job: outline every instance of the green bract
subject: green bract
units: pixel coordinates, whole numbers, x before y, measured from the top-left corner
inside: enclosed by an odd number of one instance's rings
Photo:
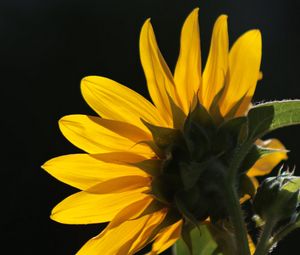
[[[295,177],[288,173],[283,173],[275,177],[270,177],[264,180],[260,186],[258,190],[253,203],[255,212],[265,221],[271,218],[277,221],[284,220],[293,217],[298,214],[299,200],[299,177]]]
[[[152,191],[154,196],[159,200],[165,203],[176,205],[176,210],[187,219],[196,225],[209,217],[213,221],[228,218],[226,200],[224,192],[228,171],[228,167],[236,149],[246,137],[246,133],[247,117],[239,117],[226,121],[220,125],[216,124],[210,115],[202,105],[198,103],[188,116],[181,129],[174,129],[155,126],[148,123],[144,122],[151,132],[155,146],[160,152],[160,171],[154,178],[152,184]],[[238,180],[238,190],[241,195],[246,193],[249,189],[253,195],[253,189],[250,182],[245,181],[247,178],[241,168],[241,170],[236,177]]]

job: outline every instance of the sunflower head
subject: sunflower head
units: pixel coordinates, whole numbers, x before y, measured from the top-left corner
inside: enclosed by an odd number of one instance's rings
[[[172,245],[180,238],[186,227],[194,226],[208,220],[212,223],[222,221],[228,221],[230,208],[227,202],[228,197],[224,191],[232,179],[231,165],[242,144],[249,138],[249,125],[247,115],[260,73],[261,49],[261,36],[259,30],[251,30],[242,35],[229,50],[227,26],[227,15],[220,15],[214,26],[208,58],[203,72],[201,64],[200,35],[197,8],[185,20],[181,33],[180,52],[174,73],[169,70],[158,47],[152,26],[149,19],[143,25],[140,36],[140,55],[149,91],[153,104],[132,90],[108,78],[96,76],[85,77],[81,84],[82,94],[87,102],[99,116],[73,115],[63,117],[59,122],[60,128],[65,137],[86,153],[62,156],[46,162],[43,168],[60,180],[80,190],[60,203],[53,209],[51,218],[59,222],[70,224],[85,224],[109,222],[105,230],[85,244],[77,254],[99,255],[104,253],[110,255],[133,254],[152,242],[151,254],[159,254]],[[283,145],[275,138],[267,141],[257,140],[252,142],[233,176],[234,182],[233,188],[237,195],[237,200],[244,200],[254,195],[257,184],[256,176],[269,173],[282,159],[286,159],[286,152]]]
[[[145,125],[149,128],[153,138],[153,143],[148,142],[157,153],[155,160],[159,163],[157,171],[153,176],[151,193],[160,201],[169,207],[173,208],[185,218],[196,222],[203,221],[209,217],[213,220],[224,219],[228,217],[226,207],[226,200],[224,196],[224,186],[228,174],[227,170],[234,152],[245,136],[246,117],[241,117],[232,119],[220,124],[216,123],[207,110],[198,102],[195,106],[193,110],[189,113],[180,129],[168,128],[155,126],[144,121]],[[243,192],[243,182],[247,175],[241,171],[238,174],[239,192]],[[140,161],[137,165],[141,165]]]

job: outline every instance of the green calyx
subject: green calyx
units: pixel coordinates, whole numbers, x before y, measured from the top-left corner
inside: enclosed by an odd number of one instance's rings
[[[210,115],[203,106],[198,103],[192,112],[186,117],[184,124],[180,129],[174,129],[155,126],[145,122],[144,123],[152,133],[154,144],[160,163],[160,171],[153,176],[152,187],[152,192],[155,197],[162,202],[175,207],[186,219],[196,224],[210,217],[212,221],[227,218],[226,198],[224,196],[224,186],[227,178],[230,161],[236,149],[243,140],[247,134],[247,117],[240,117],[223,122],[221,125],[216,124]],[[239,183],[238,190],[240,195],[253,193],[252,183],[247,178],[244,172],[240,171],[236,177]]]
[[[258,189],[257,193],[254,200],[253,204],[255,212],[259,215],[259,217],[265,221],[272,219],[273,221],[280,222],[278,221],[294,218],[298,215],[300,207],[300,203],[299,196],[300,191],[299,186],[300,182],[300,178],[295,176],[288,172],[284,172],[275,177],[270,177],[264,180]]]

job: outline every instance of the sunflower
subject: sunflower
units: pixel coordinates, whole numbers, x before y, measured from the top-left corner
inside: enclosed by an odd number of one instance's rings
[[[152,246],[150,254],[159,254],[174,244],[181,236],[182,231],[190,219],[201,222],[207,219],[227,218],[225,206],[222,202],[222,176],[226,174],[226,163],[240,135],[230,133],[225,127],[228,122],[246,115],[251,105],[251,101],[258,81],[261,77],[260,71],[261,53],[261,33],[257,30],[250,30],[238,38],[229,51],[227,24],[227,15],[222,15],[216,20],[213,30],[209,53],[203,73],[201,66],[200,35],[198,20],[198,9],[194,9],[185,21],[181,32],[180,51],[174,74],[168,68],[157,45],[153,29],[149,19],[144,23],[140,35],[140,56],[146,79],[148,88],[153,104],[140,95],[126,87],[108,78],[95,76],[89,76],[82,79],[81,88],[84,99],[99,116],[71,115],[63,117],[59,122],[60,130],[69,141],[87,153],[61,156],[50,160],[42,166],[45,170],[59,180],[81,190],[59,203],[52,211],[51,218],[56,221],[67,224],[89,224],[109,222],[105,229],[98,235],[91,239],[79,250],[77,254],[134,254],[151,242]],[[287,157],[284,147],[276,138],[265,141],[260,140],[256,142],[257,146],[273,149],[272,153],[265,154],[249,167],[243,176],[251,181],[254,187],[258,185],[255,176],[268,174],[279,162]],[[240,198],[244,200],[250,195],[242,190],[242,183],[239,187]]]

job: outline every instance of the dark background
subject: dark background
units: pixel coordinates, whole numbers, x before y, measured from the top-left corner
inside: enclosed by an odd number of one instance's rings
[[[1,123],[1,203],[1,250],[8,250],[8,254],[49,254],[64,255],[73,254],[91,237],[97,234],[103,226],[96,225],[84,226],[63,225],[49,220],[50,209],[64,198],[76,190],[59,182],[45,172],[39,167],[47,160],[56,156],[78,152],[61,134],[57,125],[57,120],[64,115],[76,113],[94,114],[81,97],[79,85],[81,78],[87,75],[103,75],[125,84],[147,97],[146,86],[138,55],[138,41],[140,29],[145,19],[151,17],[161,50],[173,71],[178,52],[180,28],[186,16],[195,7],[200,7],[200,17],[203,59],[207,56],[213,23],[219,14],[229,14],[229,28],[231,43],[242,33],[251,28],[259,28],[263,36],[263,53],[262,70],[265,78],[259,83],[255,96],[255,101],[293,98],[299,98],[299,63],[300,55],[299,18],[300,12],[299,1],[226,0],[222,1],[162,0],[127,0],[96,1],[60,0],[51,1],[31,0],[0,0]],[[289,166],[300,165],[299,152],[299,127],[291,127],[275,132],[270,136],[279,137],[290,150]],[[291,254],[298,246],[300,232],[296,231],[280,243],[274,254]]]

